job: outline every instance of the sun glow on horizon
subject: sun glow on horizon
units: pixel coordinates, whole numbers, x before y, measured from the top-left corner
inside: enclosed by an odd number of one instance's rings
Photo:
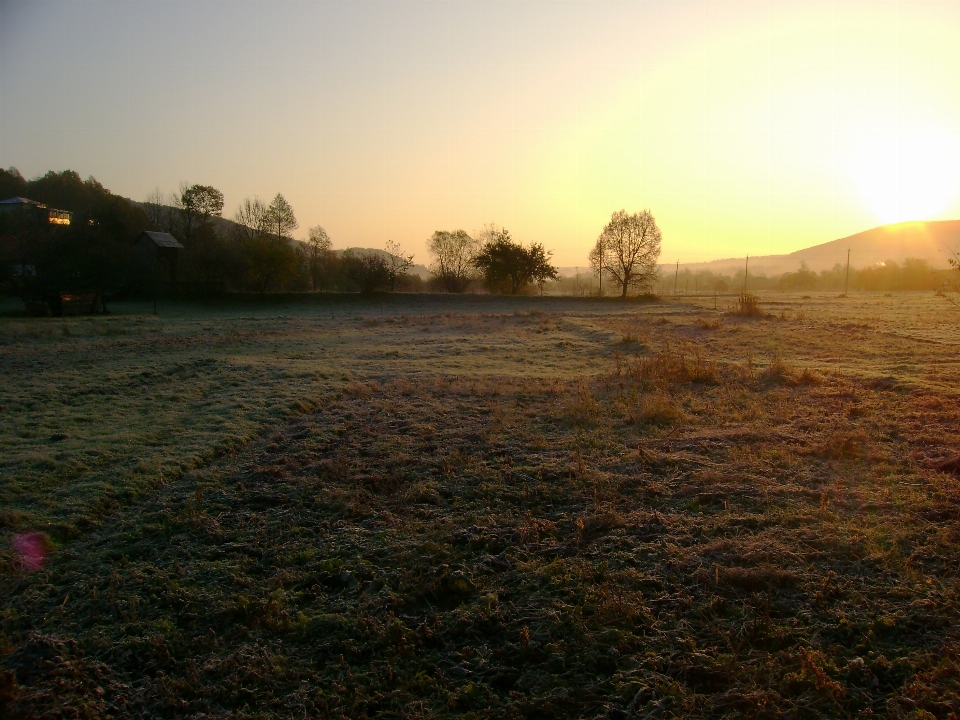
[[[887,224],[936,219],[960,194],[960,140],[954,135],[938,127],[928,125],[906,129],[886,129],[865,133],[854,145],[848,172],[863,202],[882,224]]]

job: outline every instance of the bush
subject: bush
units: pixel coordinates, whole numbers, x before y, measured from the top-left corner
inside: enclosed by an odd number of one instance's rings
[[[763,312],[759,305],[759,297],[745,292],[738,293],[737,307],[730,313],[738,316],[753,317],[762,316]]]

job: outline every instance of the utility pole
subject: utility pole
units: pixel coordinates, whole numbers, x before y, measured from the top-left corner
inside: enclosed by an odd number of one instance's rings
[[[675,284],[674,293],[676,296],[677,292],[678,270],[679,265],[679,261],[678,259],[676,264],[675,279]]]
[[[847,262],[846,267],[846,274],[845,281],[844,294],[846,297],[848,290],[849,273],[850,255],[850,249],[848,248]]]
[[[746,258],[745,269],[745,273],[743,289],[743,293],[746,294],[747,286],[748,272],[749,256],[748,254]]]
[[[598,297],[602,297],[602,277],[604,256],[603,239],[602,233],[598,241],[599,247],[599,257],[598,268],[599,282]]]

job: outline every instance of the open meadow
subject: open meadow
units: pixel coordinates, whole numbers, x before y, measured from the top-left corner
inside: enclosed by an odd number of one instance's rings
[[[956,718],[960,699],[960,306],[932,294],[778,295],[762,299],[760,317],[727,313],[729,299],[691,298],[643,303],[583,298],[405,295],[220,306],[116,304],[106,316],[28,320],[12,302],[0,307],[0,710],[3,717],[455,717],[796,717]],[[46,561],[32,572],[16,541],[37,536]]]

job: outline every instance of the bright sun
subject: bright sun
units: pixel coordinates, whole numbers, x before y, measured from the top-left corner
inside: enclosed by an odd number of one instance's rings
[[[855,141],[849,171],[862,199],[882,224],[907,221],[931,219],[944,210],[960,193],[960,143],[955,136],[939,128],[927,127],[868,132]]]

